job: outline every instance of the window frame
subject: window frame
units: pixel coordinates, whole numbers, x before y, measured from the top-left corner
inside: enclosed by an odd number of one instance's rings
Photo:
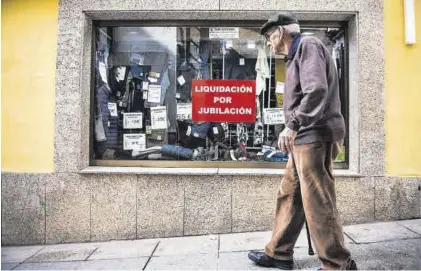
[[[285,169],[287,163],[271,162],[233,161],[197,161],[175,160],[168,161],[140,160],[109,160],[93,159],[94,149],[94,133],[93,126],[95,115],[95,72],[96,32],[98,27],[258,27],[264,24],[264,20],[196,20],[180,20],[182,21],[171,20],[92,20],[91,58],[90,89],[90,102],[89,106],[90,110],[89,159],[89,166],[114,167],[143,167],[168,168],[252,168]],[[339,28],[343,31],[345,47],[345,107],[346,111],[344,116],[346,128],[346,135],[344,140],[345,148],[345,161],[333,163],[333,169],[349,169],[349,111],[349,36],[348,21],[320,21],[304,20],[299,22],[302,29],[317,28]]]

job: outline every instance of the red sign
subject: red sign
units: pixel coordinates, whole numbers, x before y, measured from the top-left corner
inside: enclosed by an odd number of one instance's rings
[[[192,120],[195,122],[255,122],[256,116],[256,88],[254,80],[193,80],[192,85]]]

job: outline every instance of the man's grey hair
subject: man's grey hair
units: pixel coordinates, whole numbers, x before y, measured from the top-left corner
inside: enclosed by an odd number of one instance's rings
[[[300,28],[299,24],[293,23],[295,24],[291,24],[282,26],[282,27],[284,30],[285,31],[291,36],[293,36],[300,33]]]

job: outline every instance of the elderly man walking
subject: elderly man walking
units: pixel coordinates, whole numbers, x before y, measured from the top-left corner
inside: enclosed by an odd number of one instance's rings
[[[306,220],[318,256],[323,265],[320,270],[329,269],[336,269],[357,270],[356,262],[351,259],[349,251],[345,247],[341,221],[336,205],[335,181],[332,172],[332,164],[339,151],[345,135],[345,126],[340,104],[338,78],[334,63],[328,51],[321,41],[314,36],[301,36],[298,20],[292,13],[279,13],[267,21],[261,28],[261,32],[271,44],[273,51],[276,55],[285,55],[287,63],[284,96],[284,107],[286,122],[286,127],[279,136],[279,146],[282,151],[289,151],[290,157],[278,193],[272,238],[266,246],[264,252],[250,252],[248,257],[257,264],[266,267],[275,267],[286,270],[293,269],[293,253],[295,244]]]

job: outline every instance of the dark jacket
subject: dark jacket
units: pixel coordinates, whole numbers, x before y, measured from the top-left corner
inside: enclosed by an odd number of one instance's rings
[[[284,107],[286,123],[287,127],[298,132],[297,136],[295,140],[295,144],[307,144],[319,141],[336,141],[343,140],[345,133],[345,126],[344,119],[341,113],[341,105],[339,95],[338,75],[329,52],[318,38],[311,36],[302,37],[298,35],[294,39],[287,62],[287,66],[284,97]]]

